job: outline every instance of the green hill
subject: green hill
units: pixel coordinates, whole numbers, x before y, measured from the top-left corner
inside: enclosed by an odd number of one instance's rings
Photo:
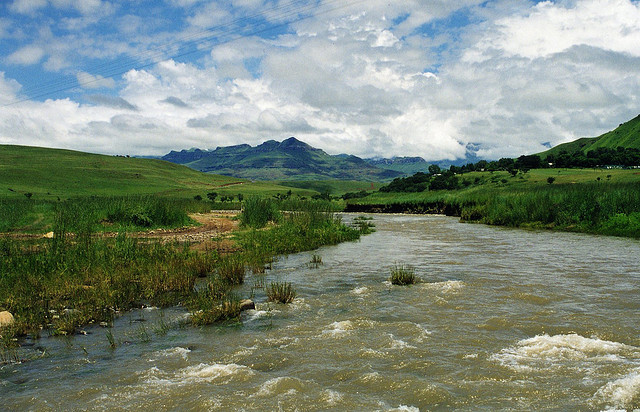
[[[620,124],[617,128],[598,137],[588,138],[583,138],[570,142],[558,145],[546,151],[539,154],[543,159],[548,155],[557,155],[562,152],[573,153],[580,151],[585,153],[598,148],[604,148],[615,149],[619,147],[640,149],[640,115],[625,123]]]
[[[338,180],[375,181],[390,180],[403,174],[402,173],[377,167],[356,156],[330,155],[292,137],[281,142],[270,140],[255,147],[246,144],[234,146],[220,147],[211,151],[204,151],[197,149],[184,150],[179,152],[174,151],[162,157],[162,159],[184,165],[200,171],[256,180]]]
[[[199,194],[203,197],[208,192],[215,191],[221,193],[269,193],[286,192],[289,188],[263,183],[251,183],[235,178],[202,173],[184,166],[157,159],[144,159],[102,155],[66,150],[24,146],[0,145],[0,197],[19,197],[24,198],[25,194],[32,193],[34,198],[41,199],[65,198],[79,196],[105,196],[151,194],[158,194],[172,196],[189,197]]]

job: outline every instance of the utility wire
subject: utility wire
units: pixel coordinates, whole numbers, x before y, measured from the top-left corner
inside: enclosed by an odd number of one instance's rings
[[[324,8],[314,14],[310,12],[317,8],[317,4],[310,4],[304,0],[299,0],[281,4],[267,11],[236,19],[229,23],[216,25],[194,33],[190,33],[179,37],[174,41],[156,46],[142,52],[131,58],[87,67],[80,69],[96,79],[80,83],[76,77],[70,77],[65,80],[40,84],[25,90],[21,93],[31,95],[2,105],[3,108],[23,102],[48,96],[57,93],[96,83],[125,73],[131,70],[140,70],[154,65],[162,61],[178,58],[200,52],[206,47],[213,47],[232,42],[239,39],[257,35],[274,30],[317,16],[326,14],[367,1],[365,0],[328,0],[323,4]],[[268,21],[280,22],[271,25]],[[261,20],[260,24],[255,22]]]

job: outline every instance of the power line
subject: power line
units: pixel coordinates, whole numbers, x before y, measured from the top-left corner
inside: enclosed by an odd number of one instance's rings
[[[103,79],[113,78],[132,70],[140,70],[154,65],[162,61],[178,58],[201,52],[204,47],[213,47],[232,42],[244,38],[257,35],[274,30],[317,16],[329,13],[367,1],[365,0],[328,0],[323,5],[325,9],[312,13],[319,5],[315,1],[310,4],[305,0],[297,0],[281,4],[269,10],[233,20],[229,23],[216,25],[200,31],[183,35],[170,42],[159,45],[135,54],[133,58],[129,58],[79,69],[78,74],[81,70],[97,78],[93,80],[81,83],[74,77],[69,77],[64,80],[37,85],[22,92],[30,96],[2,105],[5,107],[103,81]],[[280,22],[274,24],[269,21]]]

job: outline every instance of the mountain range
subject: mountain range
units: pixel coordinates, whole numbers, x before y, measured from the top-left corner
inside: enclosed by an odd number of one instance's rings
[[[385,181],[408,174],[427,169],[429,164],[421,158],[401,158],[370,161],[351,155],[330,155],[299,140],[293,136],[281,142],[270,140],[254,147],[247,144],[219,147],[214,150],[193,149],[171,152],[160,159],[190,167],[199,171],[256,180],[338,180]]]
[[[399,177],[428,171],[429,163],[420,157],[402,157],[363,159],[349,154],[330,155],[299,140],[293,136],[281,142],[270,140],[255,147],[245,144],[217,148],[213,150],[194,149],[178,151],[172,151],[160,159],[186,166],[203,172],[256,180],[287,181],[297,180],[302,181],[343,180],[384,182]],[[582,138],[575,141],[559,145],[539,154],[543,158],[550,154],[558,154],[563,151],[570,153],[581,151],[585,154],[589,151],[600,147],[611,148],[623,147],[640,149],[640,116],[637,117],[598,137]],[[451,164],[460,165],[479,160],[475,155],[477,149],[471,145],[467,150],[467,156],[457,161],[433,162],[442,168],[448,168]]]

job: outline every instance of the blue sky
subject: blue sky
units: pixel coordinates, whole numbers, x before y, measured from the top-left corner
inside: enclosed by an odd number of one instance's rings
[[[468,147],[476,148],[480,157],[492,159],[541,151],[547,142],[555,144],[604,132],[640,113],[640,3],[631,0],[487,1],[412,0],[393,2],[378,0],[234,0],[228,1],[184,0],[8,0],[0,4],[0,144],[19,144],[66,148],[106,154],[156,155],[191,147],[207,148],[242,143],[257,144],[269,139],[282,140],[292,135],[330,153],[349,153],[361,156],[421,155],[428,160],[464,158]]]

